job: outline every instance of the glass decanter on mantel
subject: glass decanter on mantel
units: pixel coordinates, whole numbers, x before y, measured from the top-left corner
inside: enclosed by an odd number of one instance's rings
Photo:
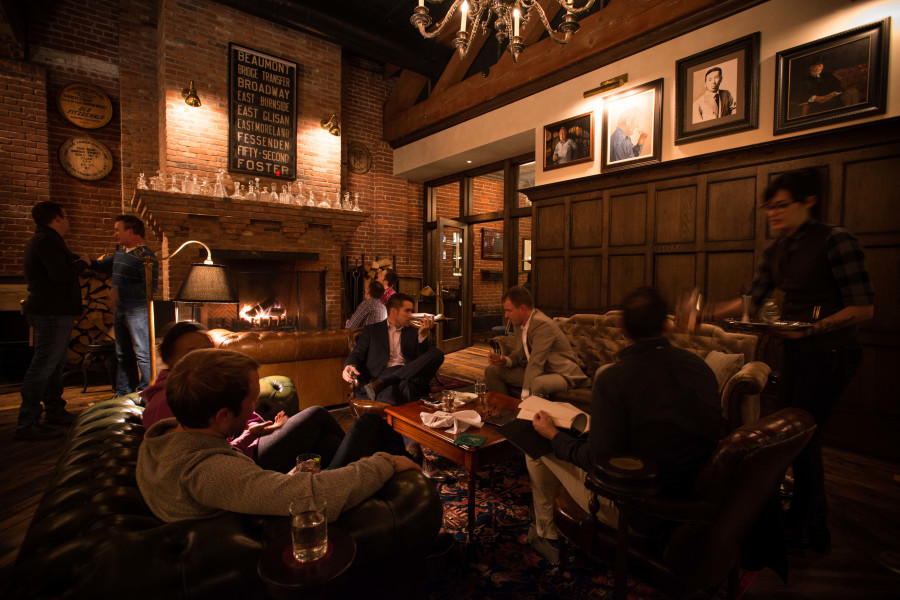
[[[221,198],[226,197],[226,193],[224,183],[226,174],[224,169],[220,168],[216,175],[216,182],[213,191],[213,196]]]
[[[293,182],[291,186],[292,194],[292,204],[296,206],[303,206],[302,182],[298,180]],[[296,192],[293,192],[294,188],[296,188]]]
[[[255,201],[259,199],[259,196],[257,192],[253,181],[248,182],[248,190],[244,198],[250,201]],[[258,186],[258,177],[256,180]]]
[[[235,191],[231,198],[234,199],[244,199],[243,193],[243,184],[235,181]]]
[[[207,177],[202,177],[201,184],[198,193],[204,196],[213,196],[213,186],[210,185]]]

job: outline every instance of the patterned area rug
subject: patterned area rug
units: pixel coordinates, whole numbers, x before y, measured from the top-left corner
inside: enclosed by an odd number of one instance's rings
[[[467,517],[467,494],[468,476],[464,470],[443,460],[437,463],[458,478],[454,484],[436,484],[444,506],[443,530],[452,534],[459,542],[448,555],[428,564],[428,597],[434,600],[515,598],[520,599],[593,599],[613,597],[613,565],[597,561],[576,550],[574,564],[563,571],[553,566],[531,548],[526,539],[530,518],[531,490],[523,458],[514,458],[482,470],[477,476],[475,541],[467,546],[464,542]],[[662,599],[668,597],[638,581],[628,579],[629,599]],[[725,598],[724,587],[712,598]],[[751,577],[740,589],[744,590],[753,581]],[[438,460],[437,456],[425,450],[431,460]]]

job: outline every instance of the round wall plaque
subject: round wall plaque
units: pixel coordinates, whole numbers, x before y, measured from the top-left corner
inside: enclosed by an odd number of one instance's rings
[[[363,174],[369,171],[372,165],[372,157],[367,147],[359,142],[350,142],[348,150],[348,157],[349,169],[352,173],[359,174]]]
[[[111,172],[113,164],[113,155],[109,148],[100,142],[88,136],[76,136],[68,139],[61,145],[59,152],[59,159],[65,170],[72,176],[84,180],[98,180],[103,178]]]
[[[95,129],[105,126],[111,118],[113,110],[112,104],[108,96],[100,88],[88,83],[71,83],[62,88],[57,97],[58,108],[63,116],[69,121],[77,126],[87,129]]]

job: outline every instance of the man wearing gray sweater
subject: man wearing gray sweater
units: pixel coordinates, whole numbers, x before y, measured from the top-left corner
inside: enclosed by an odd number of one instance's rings
[[[301,472],[284,474],[265,470],[230,445],[228,438],[242,431],[253,410],[259,394],[258,363],[242,353],[217,349],[203,349],[189,353],[171,370],[166,387],[167,401],[176,418],[159,421],[147,431],[139,452],[136,476],[141,493],[155,515],[165,521],[213,517],[226,512],[260,515],[288,515],[291,500],[314,495],[327,503],[327,518],[329,522],[375,493],[397,472],[420,468],[406,457],[376,451],[371,457],[315,474]]]

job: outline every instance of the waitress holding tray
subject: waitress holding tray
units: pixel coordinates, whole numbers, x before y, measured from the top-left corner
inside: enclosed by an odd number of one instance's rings
[[[799,407],[811,413],[818,425],[815,435],[793,464],[795,482],[793,496],[786,521],[786,543],[793,549],[830,552],[830,535],[826,523],[827,509],[822,458],[822,441],[825,427],[841,394],[857,371],[862,355],[856,325],[874,316],[874,295],[860,242],[848,230],[821,223],[814,217],[821,193],[821,182],[817,171],[808,169],[781,174],[767,187],[763,204],[770,226],[780,237],[765,251],[761,265],[748,293],[752,298],[752,313],[762,306],[764,299],[777,289],[784,296],[781,320],[810,323],[807,327],[772,329],[771,334],[785,337],[777,393],[781,407]],[[741,298],[706,306],[702,316],[711,320],[741,316],[743,311]]]

